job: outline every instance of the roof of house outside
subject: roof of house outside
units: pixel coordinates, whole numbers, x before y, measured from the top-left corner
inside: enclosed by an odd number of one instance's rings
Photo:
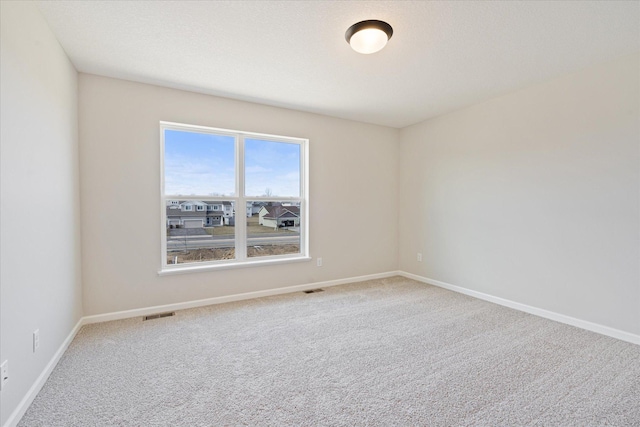
[[[276,219],[284,217],[299,217],[300,211],[299,207],[295,206],[264,206],[262,207],[268,211],[264,216],[265,218]]]

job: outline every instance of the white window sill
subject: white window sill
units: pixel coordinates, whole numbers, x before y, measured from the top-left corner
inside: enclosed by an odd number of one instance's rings
[[[212,264],[198,265],[182,264],[175,266],[168,266],[158,271],[158,276],[193,273],[219,270],[245,268],[291,263],[302,262],[306,262],[312,260],[312,258],[307,256],[302,257],[273,259],[259,260],[255,260],[239,262],[232,262],[220,264]]]

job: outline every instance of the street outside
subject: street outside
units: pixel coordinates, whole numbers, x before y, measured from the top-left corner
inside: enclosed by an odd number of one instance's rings
[[[173,264],[216,260],[235,259],[235,226],[222,226],[221,227],[191,228],[167,229],[167,264]],[[299,227],[275,229],[258,225],[257,218],[248,218],[247,225],[247,257],[254,257],[296,253],[300,251],[300,240]]]
[[[219,236],[202,235],[192,236],[187,235],[183,236],[175,236],[167,238],[167,251],[176,250],[194,249],[205,248],[226,248],[235,246],[235,240],[233,236],[227,236],[223,235]],[[258,237],[248,237],[247,242],[247,246],[262,245],[270,245],[293,244],[299,243],[299,234],[291,232],[291,235],[273,234],[263,234]]]

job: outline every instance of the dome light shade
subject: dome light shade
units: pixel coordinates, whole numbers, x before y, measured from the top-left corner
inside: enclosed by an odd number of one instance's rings
[[[365,20],[357,23],[351,26],[345,33],[345,38],[355,51],[364,54],[369,54],[377,52],[383,48],[391,37],[393,33],[393,29],[388,23],[377,20]]]

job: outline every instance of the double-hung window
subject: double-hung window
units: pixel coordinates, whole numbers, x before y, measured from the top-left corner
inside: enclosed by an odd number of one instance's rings
[[[162,273],[308,260],[308,139],[269,135],[165,122],[160,122],[161,158],[161,251]],[[179,209],[180,205],[190,209]]]

